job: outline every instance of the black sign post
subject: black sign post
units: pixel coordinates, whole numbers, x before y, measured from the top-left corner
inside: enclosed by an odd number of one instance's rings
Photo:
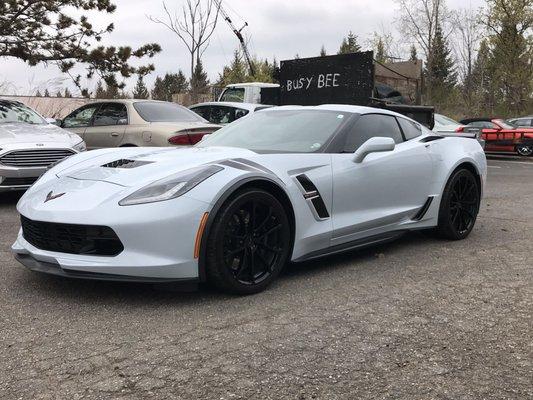
[[[340,104],[368,105],[373,94],[374,84],[374,74],[373,51],[357,53],[282,61],[280,67],[279,79],[281,87],[281,94],[280,99],[281,105],[315,105],[331,103]]]

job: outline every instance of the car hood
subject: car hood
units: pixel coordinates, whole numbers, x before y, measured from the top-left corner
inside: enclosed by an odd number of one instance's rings
[[[175,173],[202,165],[217,162],[231,158],[248,157],[257,154],[249,150],[237,148],[219,147],[182,147],[180,148],[128,148],[105,152],[94,151],[94,156],[77,163],[71,164],[72,160],[68,160],[64,163],[70,165],[55,173],[59,177],[65,176],[80,180],[102,181],[127,187],[142,186]],[[61,167],[60,163],[57,168]]]
[[[0,123],[0,146],[13,143],[39,143],[62,142],[71,142],[77,135],[72,134],[52,124],[39,124],[17,123]]]

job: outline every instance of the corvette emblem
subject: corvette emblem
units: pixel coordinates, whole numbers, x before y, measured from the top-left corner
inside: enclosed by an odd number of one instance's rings
[[[66,194],[67,193],[59,193],[54,195],[52,190],[47,195],[45,200],[44,203],[45,203],[52,200],[56,199]]]

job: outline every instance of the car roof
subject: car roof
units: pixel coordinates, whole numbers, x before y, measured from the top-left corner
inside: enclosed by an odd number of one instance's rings
[[[243,83],[230,84],[225,87],[228,88],[235,88],[256,87],[266,87],[264,88],[273,87],[278,87],[281,85],[272,83],[256,82],[241,82]]]
[[[258,107],[268,107],[268,105],[259,104],[255,103],[251,103],[231,102],[219,102],[213,101],[215,102],[206,102],[195,104],[188,107],[191,108],[202,106],[213,106],[217,105],[221,106],[225,106],[244,109],[251,111],[256,109]]]
[[[402,117],[409,119],[408,117],[399,113],[392,111],[380,108],[376,108],[372,107],[351,105],[335,104],[322,104],[324,105],[312,106],[283,106],[275,107],[264,110],[266,112],[273,112],[287,110],[311,110],[309,109],[323,110],[340,112],[356,114],[376,114],[376,113]]]

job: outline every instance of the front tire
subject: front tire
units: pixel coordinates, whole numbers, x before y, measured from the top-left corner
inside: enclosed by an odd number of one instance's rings
[[[533,155],[533,145],[527,145],[523,144],[521,145],[517,145],[516,147],[516,151],[518,155],[526,157]]]
[[[287,262],[291,246],[291,231],[287,214],[282,204],[271,194],[263,190],[252,188],[236,192],[221,208],[216,216],[207,243],[206,264],[208,281],[222,291],[238,294],[253,294],[264,290],[271,282],[275,280]]]
[[[461,169],[454,172],[447,183],[442,196],[439,213],[437,232],[441,237],[451,240],[461,240],[466,238],[470,233],[474,227],[479,209],[480,199],[480,190],[478,182],[476,178],[472,172],[466,169]]]

